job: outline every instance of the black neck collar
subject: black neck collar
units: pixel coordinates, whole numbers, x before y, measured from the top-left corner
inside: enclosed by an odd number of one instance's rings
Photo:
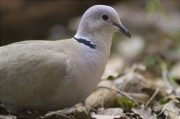
[[[74,37],[74,39],[80,43],[82,43],[87,46],[88,46],[93,49],[96,49],[96,45],[91,42],[92,41],[87,41],[86,39],[78,38]]]

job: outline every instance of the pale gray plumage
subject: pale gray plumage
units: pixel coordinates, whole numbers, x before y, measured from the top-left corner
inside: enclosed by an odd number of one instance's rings
[[[88,9],[84,14],[82,18],[77,32],[75,38],[82,39],[90,42],[90,44],[94,44],[96,48],[92,48],[87,45],[76,41],[74,38],[68,39],[53,41],[26,41],[14,43],[9,45],[0,47],[0,102],[2,102],[3,106],[10,110],[10,111],[15,112],[20,108],[31,109],[42,111],[51,111],[61,109],[72,106],[77,103],[84,100],[88,96],[89,96],[96,87],[101,77],[106,65],[110,51],[111,44],[113,33],[119,30],[130,38],[129,32],[123,27],[121,23],[118,15],[116,11],[111,7],[103,5],[95,5]],[[102,14],[106,14],[111,19],[107,20],[102,20]]]

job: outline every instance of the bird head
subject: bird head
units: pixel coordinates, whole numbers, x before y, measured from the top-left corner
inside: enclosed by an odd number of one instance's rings
[[[109,33],[113,33],[117,31],[119,31],[121,32],[128,37],[132,37],[131,36],[128,30],[123,26],[121,22],[118,14],[115,9],[109,6],[103,5],[94,5],[87,10],[82,17],[78,30],[81,34],[83,34],[82,30],[88,32],[86,31],[92,32],[108,34]]]

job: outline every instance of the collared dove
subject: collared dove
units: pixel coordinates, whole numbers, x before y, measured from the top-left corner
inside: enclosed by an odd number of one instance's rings
[[[25,109],[29,109],[48,112],[61,109],[72,106],[82,101],[91,94],[96,87],[101,78],[103,73],[109,56],[113,33],[117,31],[120,31],[128,37],[131,37],[128,31],[121,23],[118,14],[115,9],[109,6],[101,5],[96,5],[89,8],[83,15],[78,28],[77,32],[73,38],[54,41],[46,41],[40,40],[24,41],[15,43],[0,47],[0,101],[4,107],[8,109],[12,112],[16,112],[19,108]]]

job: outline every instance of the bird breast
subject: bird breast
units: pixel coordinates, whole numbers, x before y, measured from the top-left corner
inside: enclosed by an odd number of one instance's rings
[[[67,75],[59,89],[56,96],[53,97],[56,97],[52,99],[52,102],[59,103],[57,102],[61,102],[59,106],[62,108],[70,106],[82,101],[86,98],[95,90],[97,85],[100,80],[105,68],[106,62],[107,64],[107,59],[108,57],[95,49],[90,49],[89,47],[85,46],[86,47],[82,46],[80,48],[76,47],[77,48],[74,48],[75,53],[69,53],[69,54],[72,58],[71,57],[68,61],[68,71]],[[56,106],[59,104],[55,104]],[[82,49],[85,48],[87,49]]]

